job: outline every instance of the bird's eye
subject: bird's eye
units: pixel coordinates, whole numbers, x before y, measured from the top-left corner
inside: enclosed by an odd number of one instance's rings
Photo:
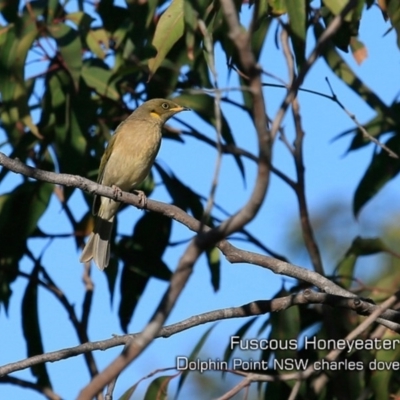
[[[168,103],[162,103],[162,108],[166,110],[170,108],[169,107]]]

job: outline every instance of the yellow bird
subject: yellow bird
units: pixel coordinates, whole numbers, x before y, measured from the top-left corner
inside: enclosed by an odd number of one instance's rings
[[[153,99],[146,102],[139,107],[124,121],[119,125],[110,140],[102,158],[99,169],[98,183],[108,186],[112,186],[123,191],[132,191],[147,177],[160,147],[162,135],[162,128],[165,122],[175,114],[188,109],[166,99]],[[111,199],[99,196],[95,196],[93,204],[93,213],[96,217],[94,229],[87,242],[80,258],[80,262],[89,262],[92,258],[101,271],[108,266],[110,255],[110,239],[115,215],[119,207],[120,203]]]

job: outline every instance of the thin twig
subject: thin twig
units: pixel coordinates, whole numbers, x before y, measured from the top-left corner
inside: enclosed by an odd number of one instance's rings
[[[310,219],[305,190],[305,171],[303,153],[304,132],[302,126],[301,120],[300,107],[297,96],[294,96],[292,102],[292,114],[294,122],[296,135],[294,143],[294,149],[293,156],[295,164],[297,179],[295,186],[295,191],[298,201],[300,220],[304,242],[314,268],[319,274],[324,275],[324,270],[320,251],[316,241]],[[289,36],[285,25],[282,24],[281,40],[283,52],[285,57],[289,73],[289,78],[292,85],[295,78],[294,59],[289,47]]]
[[[212,183],[202,220],[202,224],[206,224],[209,219],[215,200],[216,191],[218,184],[221,167],[223,150],[222,152],[222,137],[221,130],[222,132],[221,109],[221,92],[218,88],[218,75],[215,66],[213,40],[203,20],[198,20],[198,25],[204,39],[204,44],[208,57],[208,65],[213,77],[213,83],[215,92],[214,101],[214,111],[215,119],[216,137],[215,146],[216,144],[217,155]]]
[[[357,119],[355,115],[348,110],[346,108],[343,104],[338,98],[336,94],[333,90],[332,86],[327,76],[325,79],[328,85],[332,95],[331,99],[350,117],[360,130],[362,132],[363,136],[371,141],[388,153],[390,157],[398,159],[400,157],[384,144],[368,133],[368,132]]]

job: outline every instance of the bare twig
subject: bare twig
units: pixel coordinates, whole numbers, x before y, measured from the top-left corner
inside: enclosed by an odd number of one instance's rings
[[[213,205],[214,205],[216,189],[217,189],[222,160],[222,136],[221,132],[222,128],[221,113],[221,92],[218,88],[218,75],[215,66],[213,41],[211,35],[208,31],[204,21],[200,20],[198,22],[199,28],[204,38],[204,45],[207,52],[208,60],[208,65],[214,80],[213,84],[215,89],[214,104],[215,123],[216,133],[216,142],[217,156],[213,179],[210,191],[202,219],[202,224],[206,224],[210,216]]]
[[[321,255],[315,238],[310,220],[305,190],[305,171],[303,155],[303,147],[304,133],[301,122],[300,107],[297,96],[294,96],[292,102],[292,113],[295,127],[296,137],[294,143],[294,150],[293,154],[296,170],[297,178],[297,182],[294,187],[298,202],[303,239],[315,271],[324,276],[324,270]],[[289,78],[292,85],[295,78],[294,62],[292,54],[289,47],[289,36],[285,25],[282,25],[281,39],[283,52],[285,57],[289,73]]]
[[[328,85],[332,95],[330,98],[350,117],[360,130],[365,138],[369,139],[371,141],[388,153],[390,157],[397,158],[398,160],[399,156],[384,144],[368,133],[368,132],[357,119],[355,115],[348,110],[338,98],[332,87],[330,81],[326,76],[326,81]]]

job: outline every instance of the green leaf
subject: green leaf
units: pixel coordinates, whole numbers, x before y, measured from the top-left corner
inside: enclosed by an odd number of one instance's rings
[[[365,60],[368,56],[367,49],[363,42],[354,37],[352,37],[350,43],[350,47],[354,58],[358,65],[361,65]]]
[[[47,24],[50,24],[59,12],[61,15],[61,12],[60,12],[62,9],[60,5],[58,0],[48,0],[45,12],[46,16],[46,20]]]
[[[218,291],[220,286],[220,256],[219,249],[215,247],[206,250],[206,254],[207,260],[211,275],[211,282],[214,289],[214,291]]]
[[[258,320],[258,316],[251,318],[244,324],[234,333],[230,336],[232,337],[236,337],[237,336],[241,339],[245,336],[248,330],[253,326],[254,322]],[[229,363],[233,354],[235,347],[230,345],[232,343],[228,343],[227,347],[225,349],[223,357],[223,360]]]
[[[195,95],[182,94],[174,98],[176,102],[190,108],[196,112],[204,121],[216,127],[216,119],[214,105],[214,98],[206,94]],[[235,141],[228,123],[221,110],[221,134],[226,144],[231,145],[235,145]],[[244,166],[240,157],[240,156],[235,155],[234,157],[243,178],[245,177]]]
[[[161,376],[153,380],[151,384],[149,386],[144,397],[144,400],[167,400],[168,398],[168,386],[170,381],[177,376],[176,373],[175,375],[165,376]]]
[[[297,338],[300,331],[300,318],[299,307],[295,306],[278,312],[274,312],[270,314],[271,331],[268,340],[276,340],[277,343],[289,343],[290,340],[295,340],[297,344]],[[273,351],[268,348],[262,351],[261,360],[269,362],[272,351],[275,359],[279,361],[287,359],[295,360],[298,358],[297,349],[291,349],[289,345],[283,345]],[[284,382],[277,382],[272,385],[267,385],[264,396],[268,399],[278,399],[290,397],[291,389],[289,385],[293,385],[292,383],[288,384]],[[288,295],[288,292],[283,289],[281,289],[274,298],[284,297]]]
[[[176,66],[182,66],[187,65],[190,63],[185,45],[185,38],[181,37],[178,41],[168,53],[168,58],[165,58],[162,64],[158,69],[155,75],[147,83],[147,98],[168,98],[173,94],[180,85],[179,79],[181,78],[181,68]]]
[[[95,20],[90,15],[86,13],[81,11],[77,11],[77,12],[70,13],[65,16],[65,19],[69,20],[75,23],[81,32],[86,33],[89,31],[91,23]]]
[[[158,163],[153,164],[160,175],[167,190],[173,200],[173,204],[177,206],[185,211],[190,210],[195,218],[199,220],[203,217],[203,212],[204,210],[199,196],[187,186],[180,181],[173,173],[168,174]]]
[[[259,5],[257,9],[258,13],[254,30],[251,36],[251,46],[256,60],[259,60],[260,55],[265,42],[266,36],[272,21],[272,17],[268,16],[268,7],[265,1],[259,3]],[[243,94],[247,92],[248,91],[243,91]]]
[[[31,130],[36,136],[40,137],[39,131],[33,122],[28,105],[28,94],[24,78],[24,71],[27,54],[38,34],[36,23],[25,12],[13,27],[3,32],[1,36],[5,35],[0,51],[0,90],[4,104],[0,117],[10,140],[14,144],[19,138],[18,131],[23,130],[20,128],[15,131],[15,126],[21,122]]]
[[[39,322],[37,294],[39,269],[40,271],[40,266],[39,264],[34,267],[22,300],[22,326],[23,332],[27,346],[27,356],[30,357],[43,354],[45,352],[43,346],[41,332]],[[47,371],[45,363],[40,363],[31,367],[32,374],[38,379],[37,382],[40,387],[51,387],[50,380]]]
[[[374,153],[372,160],[358,186],[355,193],[353,201],[353,212],[355,216],[357,216],[362,207],[380,191],[384,185],[396,176],[400,170],[400,159],[391,158],[386,151],[382,149],[379,153]],[[391,150],[400,155],[400,134],[398,134],[391,138],[385,143]]]
[[[387,13],[390,19],[391,23],[397,34],[397,45],[400,49],[400,7],[398,2],[391,0],[393,1],[387,1]]]
[[[158,4],[158,0],[148,0],[147,3],[147,15],[146,23],[145,25],[148,29],[154,19],[155,14]]]
[[[111,254],[110,257],[109,264],[108,266],[104,271],[106,275],[107,283],[110,295],[110,305],[114,304],[113,303],[114,296],[115,290],[115,286],[118,274],[118,266],[119,258],[114,255],[116,254]]]
[[[124,264],[122,272],[120,289],[121,295],[121,300],[119,310],[119,316],[122,329],[126,332],[134,311],[143,292],[147,284],[151,277],[156,277],[168,281],[172,274],[171,272],[162,260],[162,256],[169,242],[171,231],[172,220],[169,218],[157,213],[148,212],[138,221],[134,229],[132,238],[125,238],[121,240],[117,247],[117,251]]]
[[[129,20],[129,15],[127,11],[126,7],[115,6],[112,1],[103,1],[98,2],[97,7],[97,11],[103,22],[103,26],[108,32],[113,33],[126,21]]]
[[[393,376],[397,375],[394,369],[389,367],[385,368],[378,368],[377,363],[379,362],[384,365],[383,362],[388,364],[398,361],[400,356],[399,351],[399,346],[395,346],[392,342],[392,349],[396,349],[391,351],[382,349],[376,350],[375,355],[373,360],[371,360],[375,365],[375,369],[371,371],[371,388],[373,395],[374,400],[383,400],[391,397],[391,384],[397,379]],[[382,340],[388,341],[395,338],[395,335],[386,333],[383,337]]]
[[[354,271],[356,262],[358,258],[358,254],[354,252],[351,247],[344,257],[337,266],[338,281],[342,287],[346,288],[350,288],[353,282]]]
[[[60,172],[81,175],[85,175],[87,164],[90,162],[86,151],[90,128],[96,125],[97,120],[96,111],[96,105],[92,98],[92,92],[83,81],[77,93],[72,84],[72,79],[69,73],[64,69],[57,69],[46,76],[46,89],[44,103],[44,110],[51,110],[51,129],[47,129],[47,135],[46,139],[53,144]],[[71,187],[65,187],[64,192],[66,199],[73,193],[75,189]],[[47,125],[46,120],[42,120],[40,124]]]
[[[145,289],[150,278],[143,270],[143,265],[145,262],[141,252],[136,252],[131,249],[131,256],[136,258],[135,263],[124,263],[121,276],[120,289],[121,298],[118,313],[121,327],[124,333],[127,333],[128,327],[139,300]]]
[[[12,293],[10,285],[16,278],[18,271],[18,262],[22,257],[26,248],[26,239],[33,234],[41,217],[47,208],[53,189],[53,185],[48,183],[27,181],[16,188],[11,192],[0,196],[0,236],[3,240],[0,240],[0,300],[4,305],[7,311],[9,299]]]
[[[149,72],[150,70],[149,81],[159,67],[174,44],[183,36],[184,30],[184,23],[183,0],[173,0],[171,4],[159,19],[153,39],[152,44],[157,50],[157,56],[148,60],[148,62]]]
[[[285,0],[285,3],[289,17],[290,36],[296,59],[298,70],[305,60],[305,51],[306,29],[306,21],[307,17],[306,13],[307,9],[307,5],[305,0]]]
[[[286,1],[284,0],[267,0],[267,2],[269,6],[269,12],[274,16],[279,16],[284,14],[287,12],[286,5]]]
[[[64,116],[57,115],[58,119],[54,131],[56,134],[54,144],[54,148],[56,155],[60,172],[65,173],[83,175],[85,168],[85,159],[86,141],[84,135],[85,132],[78,118],[82,117],[75,107],[69,107],[66,103]],[[72,187],[64,187],[63,190],[65,200],[68,200],[71,195],[76,189]],[[63,120],[66,119],[64,126],[63,124]]]
[[[129,33],[130,32],[131,32],[133,26],[132,21],[128,20],[130,19],[126,19],[120,23],[118,27],[115,31],[112,36],[115,42],[115,47],[118,49],[125,40],[125,39]]]
[[[116,101],[120,101],[120,95],[115,85],[115,82],[112,82],[113,73],[109,68],[103,61],[96,59],[90,59],[84,61],[82,71],[82,77],[86,84],[93,89],[102,96],[104,96],[112,100]]]
[[[21,254],[14,256],[0,257],[1,264],[0,273],[0,304],[3,304],[5,309],[6,313],[8,312],[9,301],[12,294],[11,284],[13,283],[18,276],[19,266],[19,260],[22,255]]]
[[[2,257],[6,254],[12,254],[23,249],[25,245],[25,241],[35,229],[40,218],[47,208],[54,187],[52,184],[37,181],[33,182],[28,181],[20,185],[11,192],[0,196],[0,235],[3,239],[0,242],[0,253]]]
[[[126,390],[123,394],[118,400],[131,400],[133,394],[137,388],[140,382],[138,382],[136,383]]]
[[[285,0],[286,6],[288,12],[289,18],[289,25],[293,34],[295,34],[297,38],[304,42],[306,37],[306,0]]]
[[[208,338],[211,332],[217,324],[213,324],[209,329],[207,329],[201,337],[199,341],[194,348],[192,352],[188,358],[189,361],[194,361],[198,356],[204,344]],[[176,394],[175,398],[177,398],[182,387],[190,370],[185,370],[181,375],[180,379],[179,380]]]
[[[346,0],[322,0],[323,3],[332,13],[335,16],[339,14],[347,4],[349,2]],[[348,22],[352,21],[357,20],[360,18],[361,12],[362,9],[364,4],[364,0],[358,0],[358,5],[351,11],[346,15],[344,20]]]
[[[18,10],[19,2],[17,1],[0,1],[0,12],[4,18],[7,22],[11,23],[16,21],[18,17]]]
[[[350,247],[343,258],[338,264],[336,268],[336,275],[338,275],[340,284],[345,288],[350,288],[353,281],[354,271],[355,265],[357,260],[359,256],[364,256],[390,251],[388,248],[380,238],[368,238],[356,237],[353,241]]]
[[[34,135],[30,134],[26,134],[21,137],[18,143],[14,146],[12,151],[9,157],[13,159],[17,158],[23,162],[25,162],[27,158],[29,151],[33,149],[36,144],[37,146],[38,140]],[[2,168],[0,171],[0,183],[4,178],[10,171],[6,168]]]
[[[103,29],[93,29],[88,31],[86,38],[86,42],[90,50],[98,57],[103,60],[105,57],[105,53],[108,49],[108,39],[107,32]],[[83,70],[82,73],[83,76]]]
[[[395,131],[400,131],[400,103],[394,103],[385,114],[378,110],[378,115],[367,123],[363,125],[369,135],[377,139],[383,134]],[[371,143],[371,140],[363,134],[364,133],[359,128],[348,130],[338,135],[335,139],[342,137],[349,134],[355,134],[355,135],[347,151],[352,151],[363,147]]]
[[[197,13],[195,10],[191,1],[184,1],[183,5],[184,11],[184,18],[186,46],[189,60],[194,61],[195,43],[195,35],[197,28]]]
[[[271,313],[270,318],[271,330],[270,339],[276,339],[278,343],[285,343],[293,339],[297,340],[297,337],[300,330],[300,318],[298,305],[282,311]],[[288,358],[295,359],[297,356],[297,350],[293,350],[285,346],[274,351],[276,359],[284,359]],[[284,290],[280,290],[275,297],[276,298],[283,297],[289,294]]]
[[[171,231],[172,220],[169,218],[159,213],[147,212],[137,223],[134,229],[133,238],[142,251],[148,252],[152,259],[157,259],[161,258],[169,242]]]
[[[48,30],[56,41],[66,66],[70,74],[74,83],[75,90],[78,90],[79,86],[79,81],[81,73],[82,63],[82,55],[83,51],[81,41],[78,32],[71,27],[63,23],[59,23],[48,26]]]

